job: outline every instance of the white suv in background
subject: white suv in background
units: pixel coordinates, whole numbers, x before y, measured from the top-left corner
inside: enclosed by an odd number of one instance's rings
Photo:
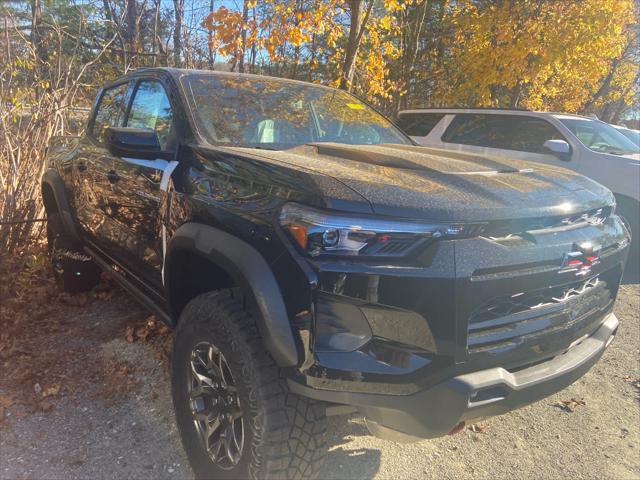
[[[484,156],[497,160],[502,158],[519,159],[556,165],[574,170],[606,186],[615,194],[618,212],[626,219],[631,226],[633,241],[628,267],[634,272],[640,271],[640,148],[627,137],[607,123],[577,115],[519,110],[479,109],[421,109],[401,111],[398,115],[397,124],[419,144],[431,148]]]

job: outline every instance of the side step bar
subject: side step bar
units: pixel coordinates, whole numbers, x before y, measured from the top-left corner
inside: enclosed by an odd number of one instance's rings
[[[104,260],[98,252],[85,245],[85,250],[90,255],[97,265],[107,273],[129,293],[144,306],[157,316],[157,318],[169,326],[173,328],[174,324],[171,318],[163,308],[159,305],[146,293],[124,275],[116,270],[113,265]]]

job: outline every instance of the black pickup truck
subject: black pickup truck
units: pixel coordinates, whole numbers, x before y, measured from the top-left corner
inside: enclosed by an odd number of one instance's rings
[[[176,332],[172,360],[173,401],[183,444],[198,478],[316,477],[324,451],[325,416],[358,410],[373,434],[396,440],[436,437],[456,432],[473,419],[500,414],[543,398],[571,384],[596,363],[616,332],[618,321],[612,311],[631,237],[616,214],[613,194],[595,182],[564,169],[517,161],[505,162],[454,152],[437,155],[416,145],[385,118],[358,99],[342,91],[311,84],[259,76],[161,68],[135,71],[100,90],[83,136],[52,142],[42,185],[52,262],[57,278],[67,291],[91,289],[104,269]]]

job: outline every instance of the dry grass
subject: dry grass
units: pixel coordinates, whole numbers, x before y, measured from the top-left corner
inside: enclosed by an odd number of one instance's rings
[[[40,195],[40,178],[46,167],[47,147],[52,137],[80,133],[71,114],[73,107],[81,102],[80,98],[89,86],[81,81],[101,58],[115,37],[108,42],[88,61],[80,55],[81,36],[76,37],[76,46],[64,46],[63,37],[68,36],[65,27],[54,23],[47,28],[47,46],[49,58],[45,60],[37,55],[32,37],[26,36],[24,31],[6,27],[18,24],[10,19],[5,24],[0,52],[0,251],[18,252],[26,248],[41,236],[44,224],[33,221],[43,218],[45,214]]]

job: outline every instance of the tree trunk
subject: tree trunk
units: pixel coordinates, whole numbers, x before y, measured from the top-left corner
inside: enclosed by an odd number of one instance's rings
[[[601,85],[591,98],[584,104],[582,111],[590,114],[597,100],[602,96],[606,95],[611,87],[611,83],[618,68],[634,44],[634,40],[630,40],[619,57],[614,59],[608,72],[603,79]]]
[[[214,58],[213,49],[211,48],[213,40],[213,31],[209,30],[207,35],[208,37],[208,65],[210,70],[213,70],[215,62]],[[214,9],[214,0],[210,0],[209,7],[209,13],[213,15]]]
[[[126,36],[128,49],[132,52],[137,52],[139,48],[139,34],[138,11],[136,0],[127,0],[126,5]]]
[[[152,48],[152,53],[154,54],[153,59],[153,66],[156,66],[157,58],[156,54],[157,52],[157,37],[159,16],[160,6],[160,0],[154,0],[154,25],[153,29]]]
[[[509,108],[513,109],[517,109],[519,105],[519,102],[521,98],[523,87],[521,83],[518,83],[513,92],[511,92],[511,95]]]
[[[348,91],[352,91],[353,81],[355,70],[356,60],[363,33],[369,18],[374,2],[370,0],[365,13],[364,6],[364,0],[348,0],[348,4],[350,11],[350,25],[348,41],[342,71],[340,82],[340,88]]]
[[[41,0],[31,0],[31,11],[32,15],[31,30],[31,38],[32,46],[35,52],[36,68],[35,70],[39,80],[42,81],[46,79],[47,67],[49,59],[47,48],[46,35],[45,31],[42,27],[41,16]],[[39,99],[42,93],[39,88],[36,94]],[[51,85],[48,85],[46,90],[51,91]]]
[[[409,83],[412,77],[419,48],[419,43],[423,29],[427,12],[431,6],[431,0],[424,0],[415,9],[414,19],[408,23],[406,38],[401,65],[401,72],[400,81],[405,89],[405,94],[398,97],[397,111],[405,109],[407,105],[407,100],[409,93]]]
[[[173,37],[174,55],[174,66],[180,68],[182,65],[182,35],[184,19],[184,0],[173,0],[175,17]]]
[[[246,26],[248,22],[248,0],[244,0],[243,4],[242,21],[243,21],[241,38],[242,37],[241,51],[239,52],[238,65],[238,71],[243,74],[245,70],[245,57],[247,38],[247,31]]]

